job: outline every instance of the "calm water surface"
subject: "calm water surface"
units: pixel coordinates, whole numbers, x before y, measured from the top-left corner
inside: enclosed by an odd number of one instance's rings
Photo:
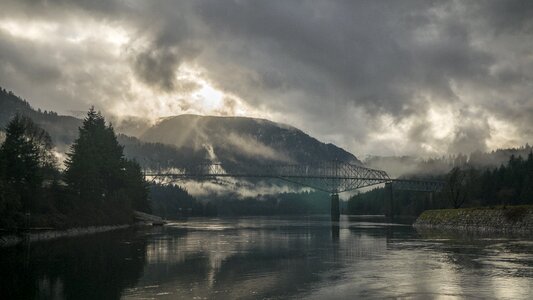
[[[397,224],[388,224],[367,218],[343,216],[339,228],[332,228],[328,218],[316,217],[282,218],[196,219],[171,224],[165,227],[118,231],[83,237],[36,243],[30,245],[0,249],[0,299],[7,299],[223,299],[276,299],[281,298],[338,299],[403,297],[412,298],[464,298],[533,299],[533,239],[529,237],[484,237],[430,232],[420,233],[408,226]]]

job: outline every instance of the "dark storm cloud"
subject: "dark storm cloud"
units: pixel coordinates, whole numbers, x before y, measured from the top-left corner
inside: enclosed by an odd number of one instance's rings
[[[205,45],[195,27],[197,22],[191,17],[189,5],[185,3],[176,3],[171,1],[148,4],[142,8],[144,14],[141,20],[138,20],[138,27],[144,30],[139,34],[147,36],[147,44],[139,50],[133,50],[132,55],[132,62],[134,70],[138,77],[146,83],[164,91],[172,91],[181,85],[176,80],[175,74],[177,70],[183,62],[192,61]]]
[[[205,3],[197,8],[201,17],[216,35],[231,42],[225,43],[225,57],[232,57],[240,66],[255,71],[259,85],[264,91],[264,96],[257,97],[258,88],[249,89],[249,85],[233,86],[234,79],[217,78],[217,82],[230,86],[229,90],[241,89],[250,101],[263,104],[277,89],[281,95],[289,90],[298,90],[306,94],[301,101],[294,99],[292,107],[283,96],[269,100],[268,104],[277,109],[288,106],[295,111],[304,110],[315,118],[315,130],[328,135],[326,128],[352,135],[359,128],[368,134],[374,130],[380,130],[379,125],[365,119],[364,124],[345,113],[346,107],[354,106],[363,108],[373,118],[385,113],[399,121],[404,118],[424,114],[425,110],[436,102],[454,103],[460,100],[450,84],[454,81],[486,80],[489,76],[489,68],[495,62],[491,53],[474,46],[468,23],[459,16],[466,12],[446,2],[431,3],[426,1],[400,2],[339,2],[323,4],[312,2],[240,2],[226,3]],[[474,143],[473,148],[483,144],[490,135],[488,127],[477,131],[469,130],[468,135]],[[464,146],[470,139],[463,139],[465,129],[460,125],[452,143]],[[336,118],[345,122],[331,126],[327,121]],[[470,148],[466,146],[450,147],[452,150]],[[241,53],[240,48],[249,48],[248,53]],[[412,139],[415,144],[425,140]],[[346,124],[355,123],[355,129]],[[365,142],[366,136],[359,140]]]
[[[516,31],[522,32],[533,33],[533,1],[517,0],[508,0],[506,1],[484,1],[477,3],[471,13],[484,16],[484,20],[491,24],[489,28],[500,34],[516,33]]]
[[[175,89],[176,83],[175,73],[180,64],[181,61],[178,49],[166,48],[159,49],[150,49],[144,52],[136,53],[133,59],[133,67],[138,77],[147,84],[158,87],[164,91],[172,91]]]
[[[18,19],[69,20],[81,17],[127,28],[132,37],[123,52],[128,69],[150,89],[167,93],[182,89],[190,84],[176,79],[176,71],[185,63],[202,67],[213,85],[246,101],[249,105],[281,116],[280,120],[303,128],[310,133],[348,148],[358,154],[381,150],[424,153],[423,144],[431,144],[433,148],[459,152],[486,149],[494,131],[493,118],[516,127],[524,143],[533,137],[531,130],[533,108],[531,97],[533,87],[528,83],[533,76],[533,6],[530,1],[490,1],[474,2],[436,1],[127,1],[25,1],[7,2],[0,16]],[[49,81],[71,79],[74,83],[82,81],[77,68],[55,68],[44,54],[27,61],[22,58],[24,51],[14,51],[19,43],[8,38],[1,40],[0,82],[6,82],[8,64],[16,76],[32,74]],[[452,110],[453,127],[447,138],[436,138],[428,112],[432,109]],[[119,95],[128,85],[121,81],[119,73],[107,72],[122,84],[106,85],[95,79],[93,95]],[[400,146],[375,138],[385,132],[405,127],[406,145]],[[93,55],[82,64],[95,65],[101,63]],[[91,100],[71,100],[85,103]]]
[[[10,76],[22,75],[28,80],[37,83],[53,83],[54,81],[61,80],[61,72],[56,64],[52,63],[48,60],[41,59],[34,54],[27,42],[20,42],[7,35],[0,32],[0,72],[3,78]]]
[[[241,47],[251,43],[255,51],[275,54],[266,58],[268,63],[284,71],[279,75],[292,87],[320,94],[326,85],[342,93],[338,96],[374,111],[385,111],[399,116],[403,113],[412,113],[414,96],[419,88],[430,89],[448,98],[454,98],[449,86],[449,78],[463,79],[485,72],[491,57],[487,54],[470,47],[468,34],[458,19],[439,19],[427,10],[429,2],[382,2],[376,1],[339,3],[317,4],[313,2],[225,2],[207,3],[199,7],[200,14],[213,31]],[[423,26],[437,26],[436,39],[427,41],[416,41],[413,32]],[[241,61],[245,66],[250,64],[255,68],[254,61],[248,62],[245,55]],[[321,78],[313,79],[317,73]],[[322,84],[316,84],[323,80],[328,80]],[[268,77],[258,71],[261,77]],[[441,9],[447,9],[444,4]]]
[[[24,16],[29,18],[42,17],[59,17],[63,18],[70,17],[75,17],[84,14],[96,15],[104,17],[116,17],[126,12],[131,12],[126,1],[114,0],[77,0],[73,1],[65,0],[20,0],[16,1],[5,1],[2,3],[4,15],[11,16],[15,15]]]

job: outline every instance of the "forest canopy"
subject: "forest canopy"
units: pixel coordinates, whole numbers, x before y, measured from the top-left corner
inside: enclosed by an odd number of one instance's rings
[[[118,142],[113,127],[106,124],[104,117],[91,107],[79,130],[79,135],[70,148],[65,171],[61,172],[58,168],[52,152],[53,147],[50,136],[28,117],[18,114],[6,126],[6,137],[0,149],[0,226],[6,228],[17,228],[32,226],[61,228],[65,227],[133,223],[133,210],[151,212],[148,186],[137,162],[124,158],[123,148]]]

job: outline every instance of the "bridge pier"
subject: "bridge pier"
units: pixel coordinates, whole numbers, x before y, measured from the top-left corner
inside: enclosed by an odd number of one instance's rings
[[[385,195],[385,200],[384,198],[385,203],[384,208],[385,206],[385,215],[388,222],[392,221],[394,216],[393,199],[393,190],[392,183],[386,183],[385,186],[385,190],[388,195]]]
[[[340,218],[340,211],[339,198],[338,194],[335,193],[331,195],[331,221],[338,222]]]

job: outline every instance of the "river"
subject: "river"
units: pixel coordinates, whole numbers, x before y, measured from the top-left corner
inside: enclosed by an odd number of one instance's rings
[[[0,249],[0,299],[265,299],[341,299],[402,297],[423,299],[440,297],[516,299],[530,299],[533,295],[533,237],[474,236],[455,233],[418,232],[408,225],[388,224],[378,218],[342,216],[339,228],[332,227],[328,217],[256,217],[225,219],[191,219],[161,227],[122,230],[73,238],[68,238]]]

